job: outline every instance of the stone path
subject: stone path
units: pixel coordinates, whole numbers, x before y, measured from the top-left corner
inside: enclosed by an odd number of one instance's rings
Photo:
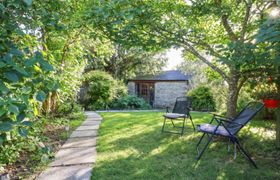
[[[56,154],[54,161],[50,165],[48,169],[41,173],[37,180],[90,180],[93,165],[96,159],[96,144],[98,132],[99,125],[102,120],[101,116],[94,112],[85,112],[87,118],[70,136],[70,137]]]

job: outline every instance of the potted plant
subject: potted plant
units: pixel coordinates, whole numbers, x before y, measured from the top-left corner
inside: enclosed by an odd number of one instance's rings
[[[274,84],[271,84],[267,85],[263,85],[256,93],[257,98],[263,100],[264,104],[266,108],[277,108],[279,106],[280,98],[280,94],[277,90],[277,89]]]
[[[280,100],[280,95],[276,93],[272,92],[268,92],[263,94],[262,93],[262,98],[261,98],[263,101],[266,108],[278,108]]]

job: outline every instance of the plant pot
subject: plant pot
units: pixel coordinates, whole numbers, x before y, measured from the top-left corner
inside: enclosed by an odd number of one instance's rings
[[[264,104],[266,108],[278,108],[279,104],[279,102],[280,100],[272,99],[263,99]]]

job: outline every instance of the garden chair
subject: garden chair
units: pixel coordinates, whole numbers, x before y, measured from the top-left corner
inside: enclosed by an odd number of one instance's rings
[[[164,122],[162,128],[162,132],[165,132],[170,133],[183,135],[185,127],[186,118],[189,118],[191,121],[192,125],[195,131],[195,127],[190,114],[191,106],[191,101],[190,97],[178,97],[176,100],[172,113],[169,113],[169,107],[166,108],[166,114],[163,115],[164,119]],[[166,131],[165,129],[166,121],[169,119],[173,126],[173,128],[177,128],[181,129],[181,132]],[[179,126],[175,125],[174,121],[182,121],[182,126]]]
[[[221,136],[225,137],[229,139],[230,140],[228,141],[233,143],[235,148],[234,153],[234,160],[236,157],[236,146],[245,156],[253,165],[253,166],[257,168],[256,164],[251,158],[241,145],[237,137],[238,132],[264,107],[263,103],[259,102],[250,102],[250,103],[246,105],[242,111],[234,118],[229,118],[214,114],[212,119],[209,124],[204,124],[198,125],[198,131],[203,133],[203,134],[196,146],[196,148],[198,152],[197,160],[199,160],[205,151],[209,144],[213,139],[214,136]],[[208,136],[208,140],[203,149],[199,153],[199,146],[202,140],[205,136],[206,135]],[[214,123],[215,121],[217,125],[212,124]]]

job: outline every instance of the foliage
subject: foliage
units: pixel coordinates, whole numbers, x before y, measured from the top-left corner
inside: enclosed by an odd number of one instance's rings
[[[81,105],[75,102],[71,101],[67,101],[60,104],[62,105],[59,105],[56,113],[56,116],[64,116],[68,114],[73,113],[82,112],[83,110]]]
[[[210,89],[211,88],[209,88],[205,86],[201,86],[194,89],[189,92],[188,93],[188,97],[189,95],[192,99],[192,107],[194,110],[203,111],[214,111],[216,107],[213,95]]]
[[[38,104],[44,101],[48,92],[58,89],[56,83],[51,77],[52,72],[54,69],[46,55],[40,51],[40,44],[36,41],[36,37],[31,30],[33,25],[35,25],[29,17],[29,13],[32,13],[31,5],[32,1],[16,1],[6,1],[0,4],[1,6],[0,47],[0,72],[0,96],[0,145],[1,145],[3,141],[7,141],[11,133],[19,132],[17,133],[25,138],[28,134],[27,129],[32,125],[31,121],[34,117],[34,112],[38,111]],[[14,13],[6,13],[11,11]]]
[[[276,84],[271,82],[272,83],[268,83],[264,82],[263,83],[256,86],[254,90],[255,97],[258,99],[280,99],[280,93],[278,91]]]
[[[109,74],[105,72],[101,71],[90,71],[84,75],[84,88],[86,89],[86,93],[83,102],[86,108],[93,109],[102,109],[107,108],[110,102],[115,98],[121,97],[127,93],[127,90],[125,86],[122,82],[116,80]]]
[[[173,135],[161,132],[163,116],[161,115],[165,112],[139,112],[111,113],[107,112],[101,114],[104,120],[99,130],[99,137],[97,147],[97,157],[93,173],[91,179],[188,179],[226,179],[264,179],[276,179],[280,176],[279,168],[280,162],[274,160],[279,157],[280,153],[274,146],[275,128],[275,121],[254,120],[243,129],[239,133],[242,144],[249,153],[254,159],[260,168],[256,170],[241,153],[237,151],[237,158],[233,161],[233,146],[231,146],[229,154],[227,150],[227,143],[220,140],[216,139],[207,150],[199,162],[197,162],[196,157],[195,147],[202,133],[195,132],[192,128],[191,122],[187,121],[186,132],[183,136]],[[190,112],[194,121],[196,124],[209,123],[212,117],[207,113]],[[172,122],[166,125],[172,126]]]
[[[140,48],[125,48],[120,45],[115,45],[111,42],[109,48],[107,51],[106,56],[98,56],[96,50],[100,44],[98,43],[92,45],[88,47],[90,54],[95,54],[95,56],[93,55],[92,59],[86,69],[86,71],[93,70],[102,70],[107,72],[111,74],[114,78],[124,80],[134,77],[139,74],[154,74],[162,70],[167,60],[162,52],[160,53],[148,52]],[[101,46],[105,46],[103,43]],[[109,41],[104,41],[107,42]]]
[[[8,141],[4,145],[0,147],[0,166],[8,166],[9,168],[5,170],[9,172],[10,175],[16,175],[16,177],[10,177],[16,179],[22,176],[21,174],[25,176],[30,175],[37,169],[48,164],[50,160],[54,156],[54,152],[58,150],[59,146],[58,142],[63,143],[69,137],[64,135],[66,126],[70,125],[70,132],[72,131],[83,122],[85,118],[84,113],[80,112],[71,113],[63,116],[65,117],[61,118],[43,117],[39,120],[35,121],[30,130],[28,136],[24,138],[19,135],[15,133],[11,134],[14,137]],[[18,165],[10,166],[15,163]],[[13,171],[17,173],[11,172]]]
[[[150,109],[150,105],[142,98],[132,95],[126,95],[128,96],[123,96],[119,98],[115,99],[114,99],[110,105],[111,108],[116,109]]]
[[[248,103],[252,101],[256,101],[256,100],[253,95],[254,95],[254,94],[250,86],[246,85],[241,89],[240,94],[238,99],[237,108],[237,112],[240,112]]]
[[[261,75],[263,71],[257,69],[266,69],[271,66],[271,61],[267,56],[263,48],[257,45],[254,40],[259,26],[262,22],[265,12],[274,2],[266,2],[261,0],[253,1],[238,1],[234,0],[224,1],[219,0],[199,1],[179,1],[175,0],[153,1],[134,1],[124,0],[120,2],[114,1],[108,1],[101,3],[97,0],[92,2],[92,7],[89,11],[88,18],[92,26],[97,26],[102,28],[106,35],[117,43],[121,44],[126,47],[141,47],[154,51],[173,46],[179,47],[183,47],[186,52],[208,65],[211,69],[218,73],[228,85],[227,108],[227,112],[228,116],[234,116],[236,112],[237,103],[239,91],[249,77]]]

